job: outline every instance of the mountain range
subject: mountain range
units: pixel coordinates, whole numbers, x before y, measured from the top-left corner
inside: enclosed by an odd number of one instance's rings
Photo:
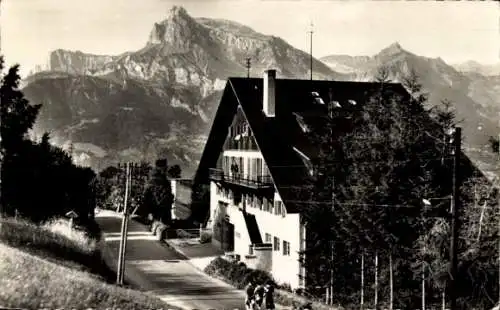
[[[54,144],[65,145],[71,143],[75,158],[98,169],[121,160],[153,160],[159,156],[166,156],[171,163],[178,163],[184,168],[185,176],[191,175],[197,165],[226,80],[228,76],[247,76],[246,58],[251,57],[250,76],[260,76],[265,69],[272,68],[277,70],[278,78],[309,78],[310,56],[305,52],[295,48],[279,37],[261,34],[242,24],[227,20],[191,17],[183,7],[174,6],[163,21],[154,23],[143,48],[118,55],[92,55],[80,51],[56,50],[50,53],[48,64],[39,67],[47,68],[31,75],[23,81],[23,89],[29,100],[44,104],[34,132],[50,131]],[[315,79],[355,80],[359,81],[372,80],[381,64],[389,68],[392,80],[399,81],[412,67],[417,72],[430,96],[429,105],[435,105],[445,98],[451,100],[462,123],[468,149],[484,154],[489,136],[497,136],[500,117],[500,75],[479,66],[451,66],[439,58],[435,59],[418,56],[402,48],[397,42],[372,56],[333,55],[313,60],[313,75]]]
[[[462,63],[454,64],[453,66],[459,71],[467,74],[468,73],[475,73],[480,74],[484,76],[496,76],[500,75],[500,63],[487,65],[478,63],[479,62],[474,61],[470,60],[472,61],[467,61]]]

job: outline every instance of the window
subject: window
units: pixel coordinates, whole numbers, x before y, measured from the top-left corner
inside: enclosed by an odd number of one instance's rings
[[[274,237],[274,249],[275,251],[279,251],[280,249],[280,239],[278,237]]]
[[[320,97],[316,97],[315,99],[316,103],[324,105],[325,104],[322,98]]]
[[[263,206],[263,210],[267,212],[269,212],[270,208],[270,201],[266,198],[264,198]]]
[[[289,256],[290,254],[290,243],[284,240],[283,241],[283,255]]]
[[[271,243],[272,241],[272,237],[269,233],[265,233],[265,243]]]
[[[266,209],[265,211],[272,213],[273,213],[274,203],[274,201],[272,200],[268,200],[268,204]]]
[[[277,215],[281,215],[282,202],[277,200],[274,203],[274,214]]]
[[[261,202],[259,197],[253,196],[253,201],[252,203],[253,207],[258,209],[259,207],[260,209]]]
[[[300,287],[304,287],[305,285],[305,281],[303,276],[301,275],[299,275],[299,285]]]

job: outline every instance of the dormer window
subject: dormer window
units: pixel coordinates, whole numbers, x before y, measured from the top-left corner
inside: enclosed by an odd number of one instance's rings
[[[322,98],[320,97],[316,97],[315,99],[316,103],[324,105],[325,104]]]
[[[296,118],[297,122],[301,128],[304,133],[306,133],[310,131],[309,127],[305,122],[303,118],[303,117],[296,113],[293,113]]]
[[[304,154],[304,153],[300,151],[295,147],[293,147],[294,151],[298,154],[302,160],[308,171],[311,176],[314,174],[314,168],[311,161],[309,157]]]
[[[311,92],[311,94],[314,98],[314,99],[317,104],[321,104],[323,105],[325,104],[323,100],[320,96],[318,92]]]
[[[331,103],[332,107],[337,108],[342,108],[342,107],[338,101],[332,101]]]

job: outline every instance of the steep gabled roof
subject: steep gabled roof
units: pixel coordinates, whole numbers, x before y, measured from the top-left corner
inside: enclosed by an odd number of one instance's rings
[[[269,169],[271,176],[288,212],[293,213],[299,212],[299,208],[289,198],[294,190],[291,186],[299,186],[304,184],[304,180],[309,177],[309,170],[304,161],[304,155],[310,158],[316,156],[317,148],[311,141],[303,125],[312,117],[328,113],[327,102],[335,101],[347,109],[359,109],[370,96],[374,92],[380,89],[380,83],[362,82],[328,81],[320,81],[281,79],[275,79],[276,117],[267,117],[262,110],[263,104],[263,79],[253,78],[229,78],[220,103],[204,150],[196,176],[195,182],[208,183],[208,169],[215,167],[229,129],[238,106],[241,106],[255,137],[256,142]],[[389,83],[385,86],[397,93],[408,95],[405,89],[399,84]]]

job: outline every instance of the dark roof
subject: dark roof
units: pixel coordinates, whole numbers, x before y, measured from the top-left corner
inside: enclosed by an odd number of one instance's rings
[[[301,121],[296,119],[304,119],[305,123],[311,117],[327,113],[327,105],[320,102],[327,103],[332,100],[338,102],[344,107],[359,108],[369,98],[370,94],[380,89],[380,83],[364,82],[295,80],[291,79],[276,79],[275,88],[275,96],[276,104],[275,117],[266,117],[262,110],[263,104],[263,79],[253,78],[230,78],[227,82],[196,174],[195,182],[208,183],[208,168],[214,168],[221,150],[225,141],[226,135],[239,105],[241,106],[255,137],[257,144],[268,167],[275,185],[285,205],[287,212],[296,213],[300,209],[292,202],[287,202],[293,189],[289,186],[300,186],[308,176],[308,171],[301,156],[293,149],[295,148],[309,157],[314,156],[317,151],[305,132],[301,128]],[[386,87],[392,91],[404,95],[409,95],[401,84],[387,83]],[[349,100],[353,100],[357,105],[347,105]]]

